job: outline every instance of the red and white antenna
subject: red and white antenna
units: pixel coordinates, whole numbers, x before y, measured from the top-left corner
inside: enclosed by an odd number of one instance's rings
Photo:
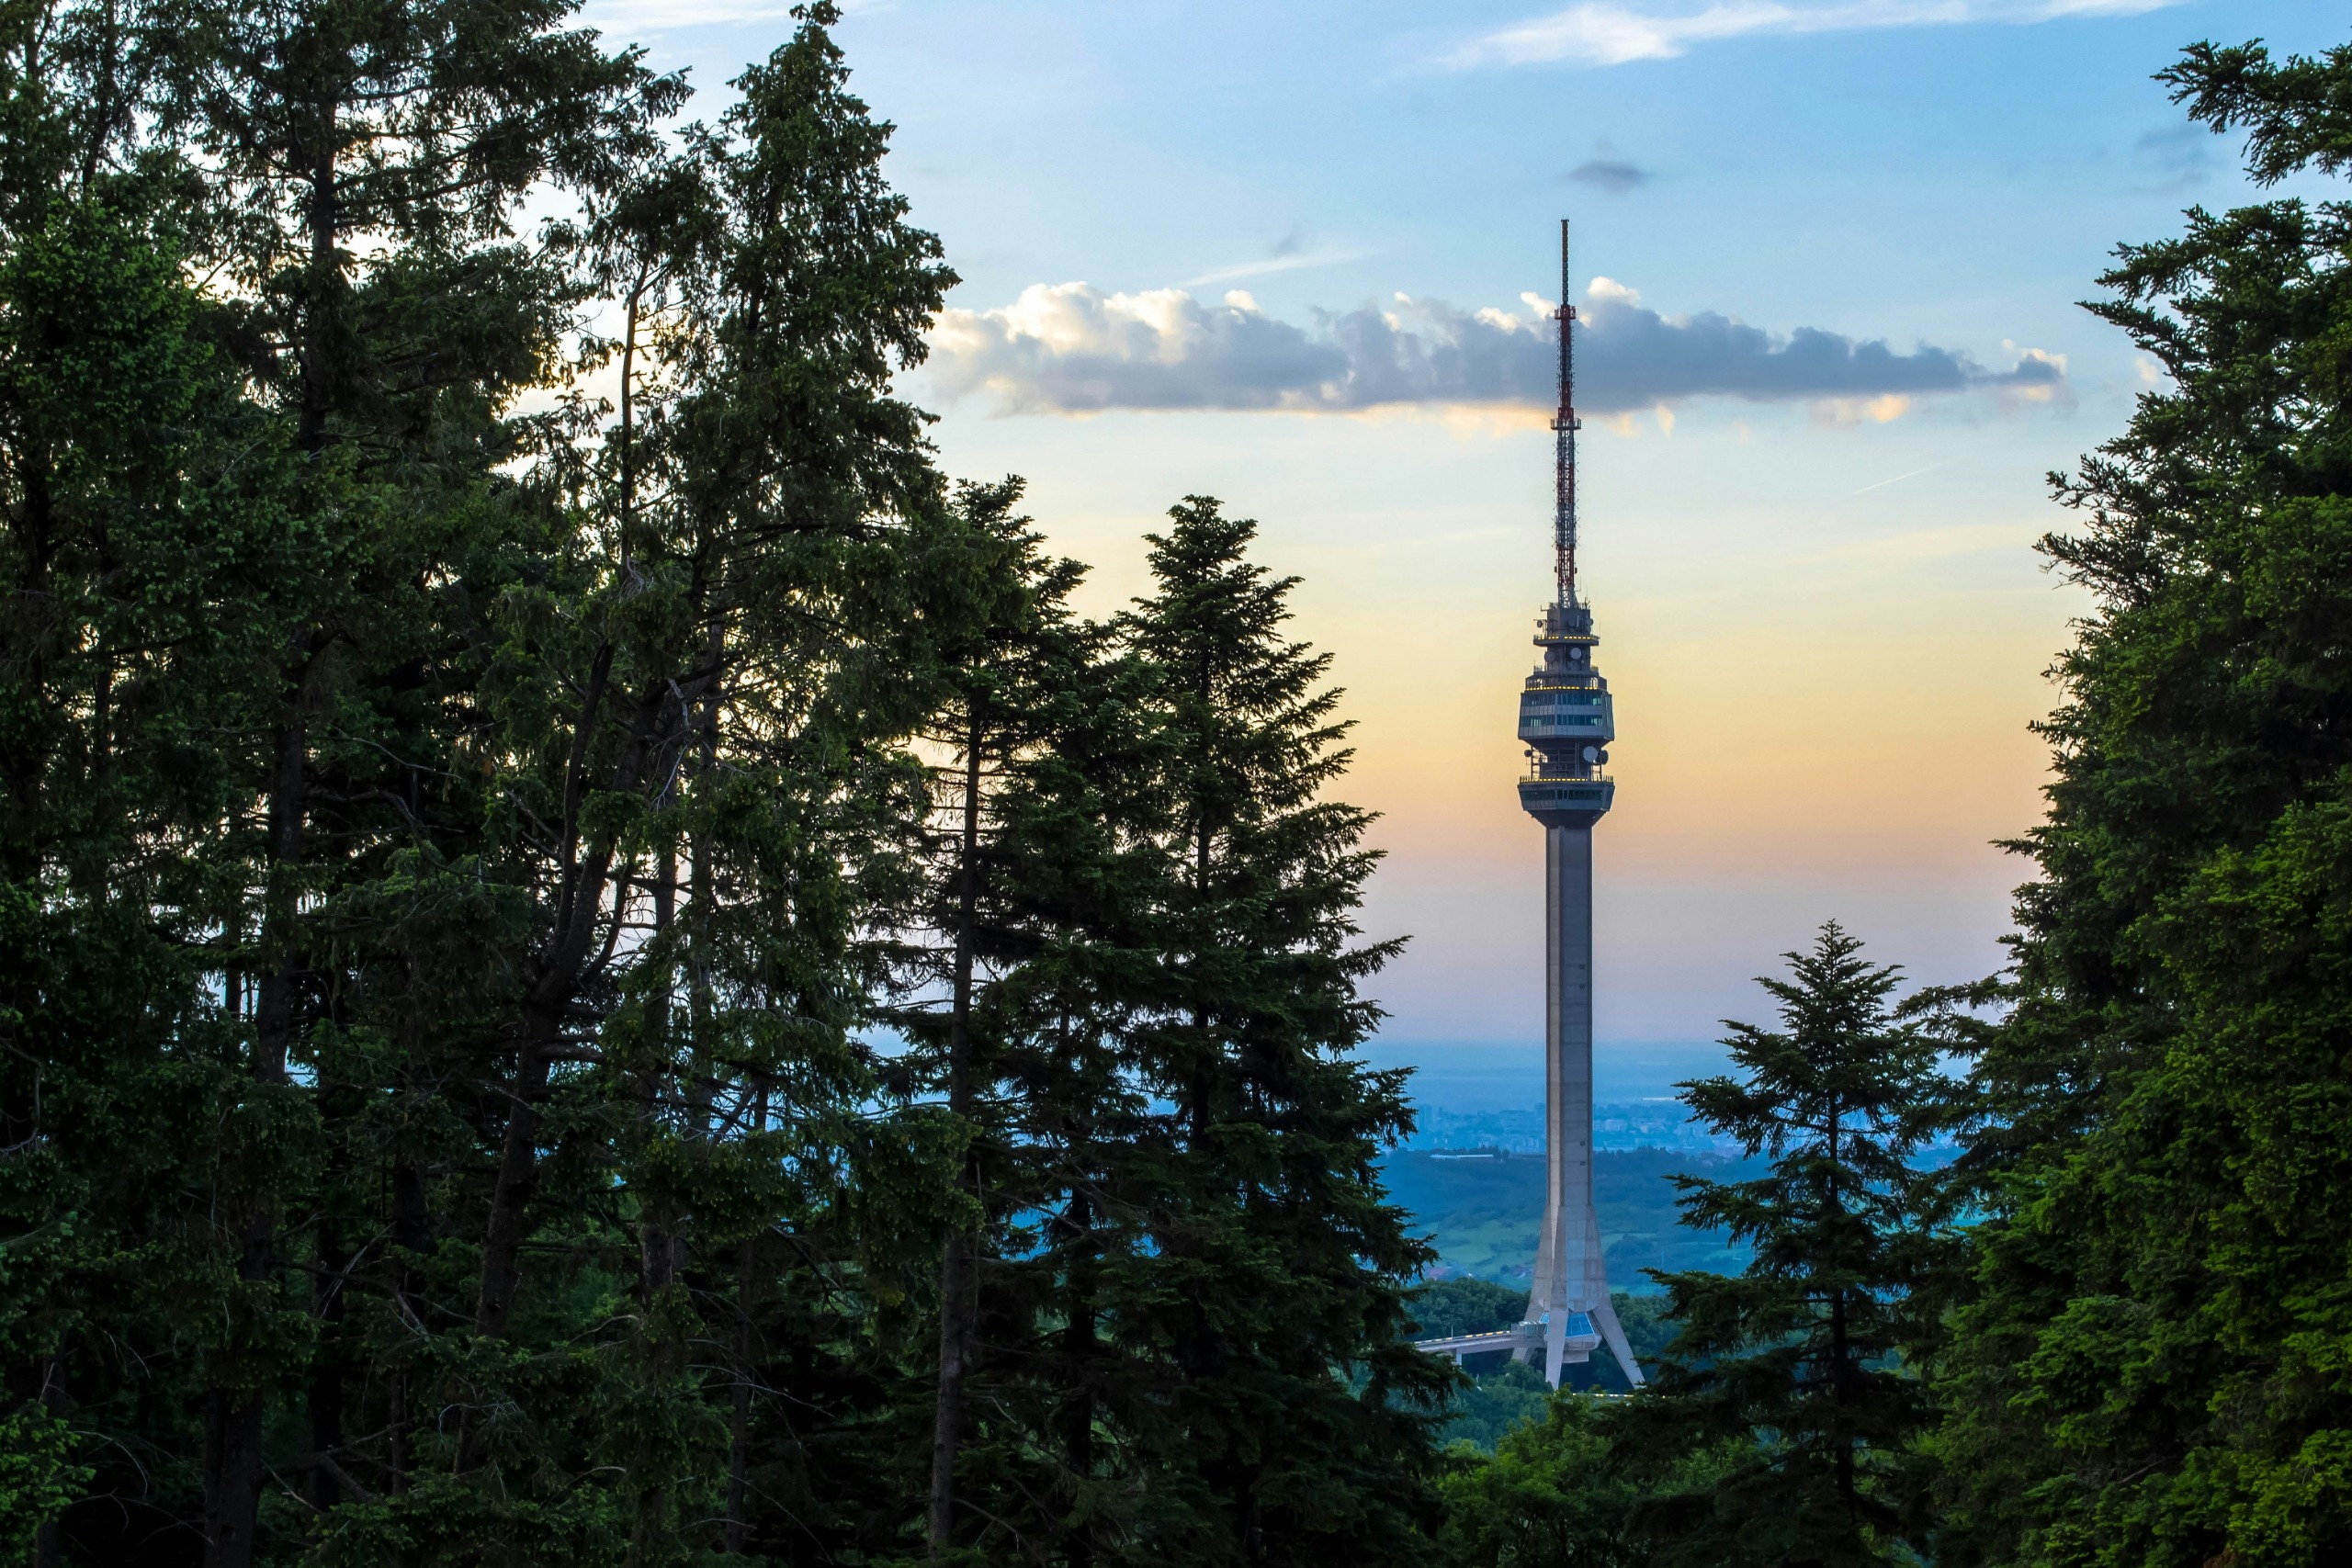
[[[1572,607],[1577,605],[1576,549],[1577,541],[1575,434],[1581,424],[1574,411],[1573,386],[1572,327],[1577,313],[1570,300],[1569,221],[1561,220],[1561,300],[1555,314],[1558,328],[1558,409],[1551,426],[1555,431],[1555,566],[1557,604]]]

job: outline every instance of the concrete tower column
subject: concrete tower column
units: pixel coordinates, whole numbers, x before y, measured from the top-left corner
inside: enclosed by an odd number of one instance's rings
[[[1546,942],[1546,1205],[1527,1312],[1528,1340],[1542,1343],[1547,1381],[1557,1387],[1568,1365],[1583,1363],[1605,1343],[1634,1386],[1644,1381],[1611,1305],[1601,1235],[1592,1194],[1593,1043],[1593,829],[1613,804],[1614,785],[1600,769],[1613,734],[1613,701],[1591,658],[1597,644],[1589,606],[1556,604],[1548,608],[1537,643],[1545,656],[1522,690],[1519,734],[1529,744],[1532,767],[1519,785],[1521,805],[1544,829]]]

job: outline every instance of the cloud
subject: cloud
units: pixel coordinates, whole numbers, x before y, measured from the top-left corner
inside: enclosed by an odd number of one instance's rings
[[[1080,413],[1117,409],[1343,412],[1408,404],[1552,404],[1556,351],[1549,301],[1524,295],[1525,311],[1461,310],[1442,301],[1396,296],[1387,308],[1318,314],[1308,326],[1275,319],[1238,289],[1210,304],[1180,288],[1114,294],[1076,282],[1029,287],[1012,304],[990,310],[947,310],[933,327],[926,375],[949,399],[985,393],[1001,412]],[[2009,370],[1992,372],[1956,352],[1923,344],[1907,353],[1811,326],[1781,336],[1712,310],[1673,318],[1644,306],[1636,290],[1597,277],[1578,319],[1578,407],[1598,416],[1643,410],[1702,395],[1812,403],[1829,419],[1893,419],[1917,398],[1980,389],[2041,401],[2064,391],[2065,368],[2059,358],[2023,349]]]
[[[2033,24],[2071,17],[2135,15],[2184,4],[2187,0],[1842,0],[1808,4],[1796,0],[1714,0],[1699,9],[1663,9],[1601,0],[1583,0],[1562,10],[1501,28],[1467,41],[1440,62],[1455,70],[1556,62],[1606,65],[1680,56],[1695,44],[1753,35],[1788,35],[1980,23]]]
[[[1649,172],[1622,159],[1596,158],[1584,163],[1566,175],[1566,180],[1591,186],[1615,195],[1623,195],[1648,182],[1653,176]]]

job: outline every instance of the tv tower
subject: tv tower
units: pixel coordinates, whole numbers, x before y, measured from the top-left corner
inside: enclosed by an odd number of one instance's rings
[[[1531,1293],[1515,1355],[1522,1360],[1541,1343],[1547,1382],[1556,1388],[1568,1363],[1583,1363],[1604,1341],[1634,1387],[1645,1382],[1611,1303],[1592,1186],[1592,829],[1613,803],[1614,784],[1600,770],[1614,733],[1611,697],[1595,666],[1591,611],[1578,594],[1575,412],[1568,221],[1561,223],[1561,301],[1557,310],[1559,405],[1555,417],[1555,598],[1545,609],[1535,643],[1543,658],[1521,693],[1518,736],[1528,746],[1529,772],[1517,784],[1521,807],[1544,826],[1546,876],[1546,1096],[1547,1198]]]

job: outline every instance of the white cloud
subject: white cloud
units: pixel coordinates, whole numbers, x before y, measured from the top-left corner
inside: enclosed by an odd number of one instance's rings
[[[1329,412],[1414,405],[1549,405],[1557,355],[1548,301],[1527,295],[1525,313],[1492,308],[1465,312],[1442,301],[1396,295],[1385,308],[1319,314],[1306,326],[1272,317],[1241,289],[1208,304],[1179,288],[1116,294],[1078,282],[1029,287],[1012,304],[987,310],[949,309],[934,325],[925,375],[949,399],[985,393],[1001,412],[1085,412],[1114,409],[1205,409]],[[1637,289],[1596,277],[1577,321],[1578,407],[1599,417],[1656,410],[1699,395],[1810,403],[1830,420],[1894,420],[1921,397],[1979,389],[2046,399],[2064,388],[2064,361],[2024,349],[2008,370],[1993,372],[1950,350],[1922,344],[1907,352],[1809,326],[1779,335],[1711,310],[1670,318],[1642,305]]]
[[[2186,0],[1834,0],[1827,4],[1793,3],[1790,0],[1717,0],[1700,9],[1664,10],[1602,0],[1582,0],[1560,11],[1505,27],[1468,41],[1442,62],[1457,69],[1568,62],[1597,66],[1678,57],[1695,44],[1750,35],[1785,35],[1982,23],[2032,24],[2071,17],[2139,14],[2183,4]]]

